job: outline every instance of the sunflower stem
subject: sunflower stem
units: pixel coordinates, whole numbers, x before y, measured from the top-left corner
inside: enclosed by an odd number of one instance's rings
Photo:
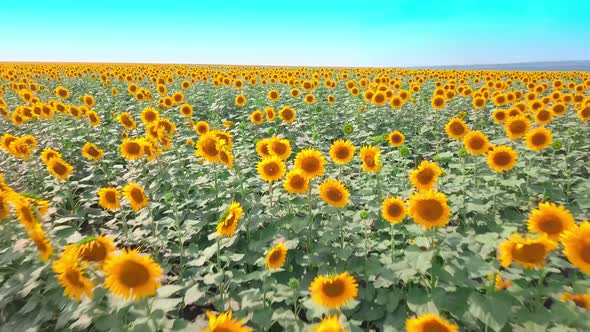
[[[308,212],[309,220],[308,224],[307,245],[307,249],[308,253],[311,252],[311,247],[312,227],[313,222],[312,209],[311,186],[311,181],[310,181],[308,193]]]
[[[220,249],[220,245],[221,237],[218,237],[217,242],[217,261],[218,269],[222,276],[220,284],[218,287],[222,305],[222,311],[226,310],[225,309],[224,292],[224,271],[222,267],[220,255],[221,251]]]
[[[263,282],[262,280],[263,298],[263,307],[266,308],[267,304],[267,284],[267,275],[268,274],[264,273]]]
[[[496,218],[497,204],[498,182],[498,174],[494,174],[493,194],[492,216],[492,219],[495,223]]]
[[[273,181],[269,181],[269,208],[270,220],[272,224],[273,218],[272,214],[273,202]]]
[[[466,174],[465,162],[465,158],[461,157],[462,163],[462,184],[461,188],[463,201],[462,218],[462,225],[465,226],[466,224],[466,216],[467,212],[466,205],[466,188],[465,184]]]
[[[394,255],[395,251],[394,238],[394,224],[392,223],[390,223],[390,238],[391,242],[390,243],[392,259],[393,260]]]
[[[339,214],[340,233],[341,247],[343,250],[344,248],[344,224],[343,213],[342,209],[340,209],[338,214]]]

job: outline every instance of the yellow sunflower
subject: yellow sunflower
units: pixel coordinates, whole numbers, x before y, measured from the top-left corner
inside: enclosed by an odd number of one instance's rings
[[[387,197],[383,202],[381,208],[382,216],[388,223],[394,224],[402,222],[405,217],[407,213],[405,205],[403,201],[400,197]]]
[[[230,237],[234,235],[238,225],[238,221],[242,218],[243,214],[243,210],[239,203],[234,201],[231,204],[220,219],[216,228],[216,231],[219,236]]]
[[[70,176],[74,169],[71,165],[60,158],[51,158],[47,164],[47,168],[50,173],[59,181],[64,181]]]
[[[562,297],[561,300],[563,302],[571,301],[575,303],[578,307],[590,310],[590,294],[570,294],[569,292],[565,292]]]
[[[505,109],[496,109],[492,114],[492,118],[496,123],[501,124],[505,122],[507,118],[508,117]]]
[[[191,117],[193,114],[193,108],[190,104],[184,103],[186,104],[181,105],[179,109],[180,114],[185,117]]]
[[[342,165],[349,163],[352,159],[354,157],[355,149],[354,145],[348,140],[338,139],[332,144],[329,153],[332,160],[336,163]]]
[[[329,308],[339,308],[354,298],[358,295],[358,285],[354,277],[347,272],[344,272],[340,274],[331,276],[318,275],[310,284],[309,289],[312,299],[319,305]]]
[[[510,147],[506,146],[497,146],[487,154],[487,163],[490,168],[491,169],[496,172],[500,172],[507,171],[513,168],[516,164],[517,159],[518,155],[516,151]]]
[[[276,115],[275,111],[273,107],[266,107],[265,106],[264,111],[266,115],[266,120],[270,122],[272,122],[275,120],[276,116]]]
[[[319,194],[323,201],[332,206],[341,208],[346,206],[350,202],[348,201],[350,194],[346,187],[342,183],[335,179],[330,178],[325,180],[320,184],[319,188]]]
[[[446,103],[446,101],[444,97],[440,96],[436,95],[438,96],[434,96],[431,101],[431,105],[435,110],[439,110],[445,107]]]
[[[111,256],[104,264],[104,270],[106,278],[104,282],[106,288],[114,294],[123,298],[137,300],[154,295],[156,291],[161,285],[159,280],[162,278],[162,269],[151,257],[139,254],[137,250],[124,249],[120,254]]]
[[[436,184],[438,177],[443,173],[439,166],[435,163],[426,160],[422,161],[418,167],[410,172],[409,177],[410,181],[414,187],[421,191],[429,190],[433,189]]]
[[[98,161],[102,158],[104,154],[104,150],[100,148],[94,144],[89,142],[88,142],[83,146],[82,151],[82,156],[87,159],[90,160]]]
[[[414,220],[418,224],[427,229],[435,227],[443,227],[447,225],[450,219],[450,209],[447,203],[448,199],[445,194],[430,190],[428,191],[423,191],[412,194],[408,203],[409,207],[409,214]]]
[[[12,202],[17,218],[26,230],[31,231],[39,224],[38,217],[30,201],[26,199],[20,198],[12,198]]]
[[[258,173],[262,180],[269,182],[276,181],[282,178],[285,173],[286,169],[285,163],[278,157],[273,155],[273,156],[264,159],[258,163],[257,169]]]
[[[520,233],[513,233],[509,239],[501,243],[498,250],[498,256],[501,266],[505,268],[509,267],[514,262],[525,267],[525,268],[532,269],[536,267],[542,267],[545,263],[545,259],[550,252],[558,247],[556,242],[549,240],[545,234],[533,239],[528,237],[524,238]]]
[[[206,121],[200,120],[202,121],[198,121],[194,126],[194,130],[195,130],[197,134],[202,135],[206,134],[209,130],[209,125]]]
[[[381,168],[380,157],[381,152],[379,148],[375,146],[365,146],[361,148],[359,155],[362,162],[362,167],[364,171],[369,172],[379,172]]]
[[[315,327],[314,332],[346,332],[346,330],[343,325],[339,322],[338,318],[339,317],[335,315],[331,315],[323,318],[321,322]]]
[[[406,320],[406,331],[409,332],[459,332],[459,328],[458,325],[452,323],[435,314],[426,314],[414,318],[410,318]]]
[[[0,220],[5,219],[10,216],[10,207],[8,203],[7,194],[1,191],[0,192]]]
[[[278,100],[280,97],[280,93],[276,90],[273,89],[273,90],[268,91],[268,98],[269,100],[274,102]]]
[[[232,310],[222,313],[216,316],[209,311],[205,312],[209,320],[209,327],[203,332],[250,332],[253,330],[251,328],[244,326],[244,321],[232,319]]]
[[[543,149],[549,146],[552,142],[552,132],[544,127],[538,127],[531,130],[526,133],[525,138],[525,143],[527,148],[534,151],[538,151]]]
[[[495,277],[494,285],[496,290],[504,290],[506,289],[512,285],[512,281],[510,280],[504,280],[501,276],[500,274],[496,274]]]
[[[239,107],[243,107],[247,102],[247,98],[242,94],[238,94],[235,98],[235,105]]]
[[[508,119],[505,123],[504,127],[506,132],[506,136],[511,139],[514,140],[521,138],[526,134],[529,129],[531,125],[530,120],[523,116],[515,116],[517,117],[512,117]]]
[[[287,249],[284,243],[279,243],[268,252],[265,259],[268,270],[279,269],[285,262],[287,254]]]
[[[563,252],[569,261],[587,275],[590,275],[590,221],[584,221],[578,226],[576,226],[564,231],[560,238],[560,240],[564,247]]]
[[[77,246],[78,252],[80,259],[90,263],[95,263],[102,266],[107,259],[111,256],[116,249],[112,239],[100,235],[97,237],[90,237],[79,242]]]
[[[53,255],[53,251],[51,243],[47,238],[40,224],[37,223],[28,233],[29,238],[33,241],[37,248],[39,252],[39,257],[43,262],[47,262],[49,258]]]
[[[132,160],[140,159],[143,157],[144,151],[143,147],[145,142],[142,138],[137,139],[133,139],[125,138],[121,144],[119,149],[121,154],[125,159]]]
[[[388,141],[390,145],[394,147],[398,147],[404,144],[405,140],[405,136],[400,132],[396,130],[395,130],[388,135]]]
[[[304,102],[308,105],[312,105],[316,102],[316,98],[315,95],[310,93],[304,96]]]
[[[294,163],[295,168],[300,169],[306,178],[311,179],[323,175],[325,171],[324,166],[326,162],[320,151],[312,148],[306,148],[301,151],[297,154],[295,158]]]
[[[150,124],[157,123],[160,117],[160,115],[158,111],[150,107],[147,107],[142,111],[140,116],[142,121],[146,126]]]
[[[269,149],[269,145],[271,140],[271,138],[266,138],[257,142],[256,147],[256,151],[261,158],[267,158],[271,156]]]
[[[296,110],[288,106],[284,106],[279,112],[279,118],[283,121],[289,124],[293,122],[295,120],[296,116]]]
[[[120,207],[119,193],[116,188],[112,187],[105,187],[98,190],[97,194],[99,198],[99,205],[104,209],[114,211],[119,209]]]
[[[200,136],[199,140],[197,142],[197,149],[195,152],[195,154],[204,158],[208,161],[213,163],[219,161],[219,150],[217,149],[218,137],[214,131],[208,131]]]
[[[545,233],[549,239],[554,241],[558,241],[560,236],[563,232],[575,227],[575,221],[573,215],[563,206],[548,202],[540,203],[538,208],[532,210],[527,222],[529,232],[534,233]]]
[[[52,265],[52,270],[56,273],[56,277],[64,289],[64,294],[69,297],[78,301],[84,296],[91,298],[94,286],[91,280],[87,277],[85,272],[86,264],[83,262],[79,262],[77,253],[73,250],[68,250],[66,246],[66,249]]]
[[[488,152],[488,148],[489,144],[488,137],[480,131],[470,131],[464,136],[463,140],[463,144],[465,148],[470,154],[475,155],[484,155]]]
[[[549,110],[545,109],[541,109],[535,113],[533,118],[536,123],[541,125],[545,125],[551,123],[553,118],[553,113]]]
[[[260,125],[264,123],[264,116],[262,112],[258,109],[257,109],[250,114],[250,120],[253,124],[258,125]]]
[[[469,130],[466,124],[462,119],[458,118],[451,118],[448,122],[445,127],[445,130],[448,136],[453,139],[457,140],[461,140],[467,134]]]
[[[291,154],[291,147],[290,143],[288,139],[282,139],[278,137],[274,136],[268,141],[268,151],[271,156],[277,156],[279,159],[284,160],[288,159]]]
[[[287,192],[294,194],[299,194],[306,193],[309,189],[309,181],[303,174],[301,170],[297,169],[294,169],[286,173],[285,180],[283,186]]]
[[[147,206],[150,202],[144,192],[144,189],[140,185],[133,183],[129,182],[128,184],[123,187],[122,191],[123,195],[128,201],[132,209],[136,212]]]

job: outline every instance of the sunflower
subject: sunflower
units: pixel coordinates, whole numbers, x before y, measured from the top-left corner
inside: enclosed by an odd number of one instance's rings
[[[284,243],[279,243],[268,252],[265,259],[266,265],[269,270],[278,269],[285,263],[287,253],[287,249]]]
[[[50,173],[59,181],[63,181],[67,179],[73,171],[74,168],[68,163],[64,161],[60,158],[51,158],[47,164],[47,168]]]
[[[100,235],[97,237],[90,237],[79,242],[77,246],[79,257],[83,260],[90,263],[98,263],[101,267],[104,263],[112,254],[116,249],[112,239]]]
[[[239,221],[243,215],[243,210],[239,203],[234,201],[231,204],[220,219],[216,228],[216,231],[219,236],[230,237],[234,235]]]
[[[265,158],[259,162],[257,167],[257,171],[262,180],[269,182],[276,181],[282,178],[285,173],[286,169],[285,163],[277,156],[271,154],[271,157]]]
[[[180,114],[185,117],[191,117],[193,114],[193,108],[190,104],[184,103],[186,104],[181,105],[179,109]]]
[[[406,211],[405,205],[403,201],[400,197],[387,197],[383,202],[381,208],[382,213],[382,217],[388,222],[392,224],[400,223],[405,217],[407,212]]]
[[[497,109],[492,113],[492,117],[493,121],[499,124],[504,123],[508,117],[508,116],[505,109]]]
[[[283,186],[287,192],[294,194],[299,194],[306,193],[309,189],[309,181],[303,174],[301,170],[297,169],[294,169],[286,173],[285,180]]]
[[[269,140],[268,147],[268,151],[272,156],[276,156],[282,160],[286,160],[291,154],[291,147],[290,143],[288,139],[282,139],[278,137],[274,136]]]
[[[50,242],[47,238],[40,224],[37,223],[28,233],[29,238],[33,241],[37,248],[39,252],[39,257],[43,262],[47,262],[49,258],[53,255],[53,251],[52,246]]]
[[[541,125],[545,125],[551,123],[553,118],[553,114],[550,110],[544,109],[542,109],[534,113],[533,119],[537,124]]]
[[[316,98],[315,95],[310,93],[304,96],[304,100],[307,105],[312,105],[316,102]]]
[[[561,302],[571,301],[575,303],[578,307],[590,310],[590,294],[570,294],[569,292],[565,292],[561,298]]]
[[[152,124],[153,123],[157,123],[160,117],[160,115],[158,111],[150,107],[146,107],[141,113],[140,117],[141,117],[142,122],[146,125]]]
[[[590,120],[590,104],[586,104],[588,105],[584,106],[578,110],[577,109],[577,114],[580,121],[584,122]]]
[[[54,91],[55,95],[61,99],[68,99],[70,96],[70,91],[66,88],[62,86],[58,86]]]
[[[459,328],[458,325],[452,323],[435,314],[426,314],[414,318],[410,318],[406,320],[406,331],[409,332],[459,332]]]
[[[47,165],[51,159],[56,158],[61,159],[62,157],[60,153],[56,151],[51,148],[45,148],[41,153],[41,159],[43,163]]]
[[[451,118],[448,122],[445,127],[446,132],[449,137],[456,140],[460,140],[466,135],[469,130],[467,126],[463,120],[458,118]]]
[[[516,151],[510,147],[506,146],[497,146],[487,154],[487,164],[492,170],[496,172],[500,172],[507,171],[513,168],[516,164],[517,158],[518,156]]]
[[[202,121],[198,121],[194,126],[194,130],[195,130],[197,134],[202,135],[206,134],[209,130],[210,129],[209,125],[206,121],[200,120]]]
[[[132,209],[136,212],[147,206],[149,203],[148,197],[145,194],[144,189],[140,185],[130,182],[124,186],[122,190],[122,193],[129,203]]]
[[[344,272],[340,274],[331,276],[318,275],[310,284],[309,289],[312,299],[318,304],[330,308],[339,308],[358,295],[358,285],[354,277],[347,272]]]
[[[258,109],[257,109],[250,114],[250,120],[253,124],[258,125],[260,125],[264,123],[264,116],[262,112]]]
[[[87,117],[91,126],[98,126],[100,123],[100,118],[96,112],[94,111],[90,111],[86,113],[86,117]]]
[[[318,188],[320,196],[324,202],[332,206],[341,208],[346,206],[350,202],[348,201],[350,194],[346,187],[342,183],[335,179],[330,178],[323,181]]]
[[[388,135],[388,141],[390,145],[394,147],[398,147],[404,144],[405,140],[405,136],[400,132],[396,130],[395,130]]]
[[[120,207],[119,197],[119,193],[116,188],[112,187],[105,187],[98,190],[97,194],[99,198],[99,204],[103,209],[110,210],[114,211],[119,209]]]
[[[268,93],[268,98],[269,100],[274,102],[278,101],[280,97],[280,93],[276,90],[270,90]]]
[[[361,148],[359,156],[362,162],[362,167],[364,171],[369,172],[379,172],[381,168],[380,157],[381,152],[379,148],[375,146],[365,146]]]
[[[583,272],[586,274],[590,275],[590,221],[583,221],[579,226],[575,226],[563,232],[560,238],[560,240],[564,247],[563,252],[569,261]]]
[[[420,191],[430,190],[433,189],[436,184],[438,178],[442,173],[441,168],[435,163],[426,160],[422,161],[418,167],[410,172],[409,178],[413,186]]]
[[[408,203],[409,207],[409,214],[414,220],[418,224],[429,230],[434,227],[443,227],[447,225],[450,219],[450,209],[447,203],[448,199],[445,194],[430,190],[428,191],[417,192],[412,194]]]
[[[331,315],[323,318],[321,322],[315,327],[314,332],[346,332],[346,330],[343,325],[339,322],[338,318],[339,317],[335,315]]]
[[[266,120],[270,122],[272,122],[275,120],[276,116],[276,115],[275,111],[273,107],[266,107],[265,106],[264,111],[266,115]]]
[[[136,128],[136,123],[134,119],[132,118],[131,114],[127,112],[123,112],[117,116],[117,121],[122,125],[128,130],[132,130]]]
[[[300,94],[301,93],[299,89],[295,88],[293,88],[290,90],[290,94],[292,98],[297,98]]]
[[[88,142],[83,146],[82,151],[82,156],[87,159],[90,160],[98,161],[102,158],[104,154],[104,150],[99,148],[99,147],[94,144]]]
[[[64,294],[70,298],[80,301],[81,297],[85,296],[91,299],[94,286],[91,280],[86,275],[85,270],[86,264],[79,262],[77,253],[75,250],[68,250],[67,246],[66,249],[52,265],[52,270],[56,273],[56,277],[64,289]]]
[[[229,169],[233,169],[233,163],[235,158],[228,147],[224,144],[219,144],[226,141],[221,140],[220,139],[218,143],[219,157],[219,161],[225,165]]]
[[[374,105],[379,106],[383,106],[387,102],[387,98],[384,92],[380,91],[377,91],[377,92],[373,94],[371,101]]]
[[[525,144],[527,148],[534,151],[538,151],[543,149],[551,145],[552,141],[552,132],[544,127],[538,127],[531,130],[526,133],[525,138]]]
[[[238,94],[235,98],[235,105],[239,107],[243,107],[247,102],[247,98],[242,94]]]
[[[509,267],[514,262],[527,268],[531,269],[537,267],[541,267],[544,265],[546,257],[550,252],[558,247],[557,243],[548,239],[546,235],[544,234],[534,239],[529,237],[525,238],[520,233],[513,233],[509,239],[501,243],[498,250],[498,256],[501,266],[505,268]]]
[[[484,155],[488,152],[488,148],[489,144],[488,141],[488,137],[480,131],[470,131],[464,136],[463,140],[463,144],[468,152],[473,155]]]
[[[354,145],[348,140],[339,139],[335,141],[331,146],[329,153],[331,159],[336,163],[342,165],[349,163],[352,159],[354,157],[355,149]]]
[[[530,120],[523,116],[517,116],[508,119],[505,123],[504,127],[506,132],[506,136],[511,139],[514,140],[521,138],[526,134],[529,129],[531,125]]]
[[[0,220],[4,219],[10,216],[10,207],[8,203],[7,194],[0,190]]]
[[[5,133],[0,139],[0,146],[4,151],[9,152],[11,143],[17,141],[18,137],[12,135],[8,133]]]
[[[209,131],[208,133],[202,134],[197,142],[197,150],[194,152],[199,156],[204,158],[208,161],[213,163],[219,161],[219,150],[217,149],[218,137],[214,131]]]
[[[533,233],[541,232],[546,234],[550,240],[557,241],[562,233],[574,227],[575,225],[575,221],[570,211],[568,211],[564,206],[553,204],[555,203],[543,202],[545,203],[540,203],[538,209],[533,209],[527,223],[528,225],[528,230]]]
[[[294,163],[295,168],[300,169],[302,173],[306,178],[311,179],[323,175],[325,171],[324,167],[326,160],[318,150],[311,148],[306,148],[301,151],[297,154],[295,158]]]
[[[106,288],[116,295],[129,299],[138,300],[155,294],[157,289],[161,286],[159,281],[162,277],[162,268],[148,256],[140,255],[137,250],[124,249],[120,254],[111,256],[104,264],[105,279],[104,283]]]
[[[296,110],[288,106],[284,106],[279,112],[279,118],[283,121],[289,124],[293,122],[295,120],[296,116]]]
[[[16,214],[17,218],[26,230],[31,231],[39,224],[37,215],[30,201],[26,199],[22,199],[14,198],[19,195],[6,197],[11,200]]]
[[[253,329],[244,326],[244,321],[232,319],[232,310],[222,313],[216,316],[209,311],[205,312],[209,320],[209,327],[203,332],[251,332]]]
[[[439,110],[445,107],[446,103],[446,101],[444,97],[440,96],[436,95],[438,96],[434,96],[431,101],[431,105],[435,110]]]
[[[510,280],[504,280],[499,273],[495,275],[494,285],[496,290],[504,290],[511,286],[512,285],[512,281]]]
[[[328,95],[327,97],[327,101],[329,105],[333,105],[335,102],[335,96],[333,95]]]
[[[271,138],[266,138],[257,142],[256,147],[256,151],[261,158],[267,158],[271,156],[269,148],[269,143],[270,145]]]

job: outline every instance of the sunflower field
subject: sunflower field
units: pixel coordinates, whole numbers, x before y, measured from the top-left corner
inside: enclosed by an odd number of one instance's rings
[[[381,68],[333,68],[102,64],[45,64],[3,63],[0,72],[0,331],[406,331],[410,332],[473,331],[590,331],[590,73],[432,70]]]

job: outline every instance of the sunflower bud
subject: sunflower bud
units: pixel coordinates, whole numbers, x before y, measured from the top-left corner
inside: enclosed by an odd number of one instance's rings
[[[554,141],[552,145],[553,149],[557,150],[561,149],[563,145],[562,141],[558,140],[557,140],[555,141]]]
[[[348,123],[346,123],[343,128],[343,132],[346,134],[352,134],[354,130],[352,124]]]
[[[468,157],[467,156],[467,151],[464,149],[460,149],[458,152],[459,157],[464,158]]]
[[[367,219],[369,215],[368,211],[364,210],[363,209],[360,213],[361,220],[362,219],[364,220]]]
[[[288,287],[292,289],[298,289],[300,285],[299,280],[295,279],[296,278],[291,278],[288,282]]]
[[[273,134],[276,132],[275,128],[272,127],[268,129],[268,134],[272,135]]]
[[[400,154],[405,157],[409,155],[410,155],[410,149],[404,145],[405,146],[401,146],[399,150]]]

